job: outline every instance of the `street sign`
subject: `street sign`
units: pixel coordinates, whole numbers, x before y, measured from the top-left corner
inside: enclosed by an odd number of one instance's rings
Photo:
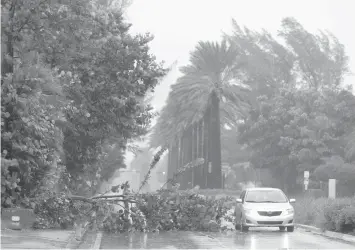
[[[208,172],[211,173],[212,173],[212,164],[210,161],[208,164]]]
[[[304,171],[304,177],[305,179],[309,179],[309,171]]]

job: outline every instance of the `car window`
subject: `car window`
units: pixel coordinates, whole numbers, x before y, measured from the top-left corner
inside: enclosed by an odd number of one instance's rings
[[[250,190],[245,198],[245,202],[264,203],[284,203],[288,201],[288,200],[285,194],[280,190]]]

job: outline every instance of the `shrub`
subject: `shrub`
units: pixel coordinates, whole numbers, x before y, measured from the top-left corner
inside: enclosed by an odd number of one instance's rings
[[[355,198],[341,198],[337,199],[321,198],[306,197],[303,199],[298,200],[295,205],[296,219],[298,223],[317,226],[325,230],[341,232],[347,233],[355,230]]]
[[[331,200],[328,204],[324,209],[323,213],[319,215],[318,221],[323,229],[340,232],[347,232],[355,230],[355,221],[353,220],[355,217],[355,198],[342,198],[340,199]]]
[[[298,223],[310,225],[316,225],[316,220],[318,215],[321,214],[324,208],[328,202],[328,198],[319,198],[317,199],[311,196],[307,196],[301,199],[298,199],[294,206],[295,208],[295,212],[296,220]]]

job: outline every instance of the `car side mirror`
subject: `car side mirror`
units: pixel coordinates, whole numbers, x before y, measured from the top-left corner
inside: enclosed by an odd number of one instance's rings
[[[238,198],[236,200],[237,203],[242,203],[242,199]]]
[[[295,203],[297,201],[294,199],[290,199],[289,202],[291,203]]]

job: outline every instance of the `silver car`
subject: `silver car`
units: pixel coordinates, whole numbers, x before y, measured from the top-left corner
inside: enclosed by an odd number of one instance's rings
[[[290,204],[295,202],[295,199],[288,199],[284,192],[279,189],[273,188],[248,188],[242,192],[241,196],[237,199],[237,203],[235,209],[235,214],[236,218],[235,227],[247,232],[250,227],[279,227],[280,230],[284,230],[287,228],[288,232],[294,232],[294,207]]]

